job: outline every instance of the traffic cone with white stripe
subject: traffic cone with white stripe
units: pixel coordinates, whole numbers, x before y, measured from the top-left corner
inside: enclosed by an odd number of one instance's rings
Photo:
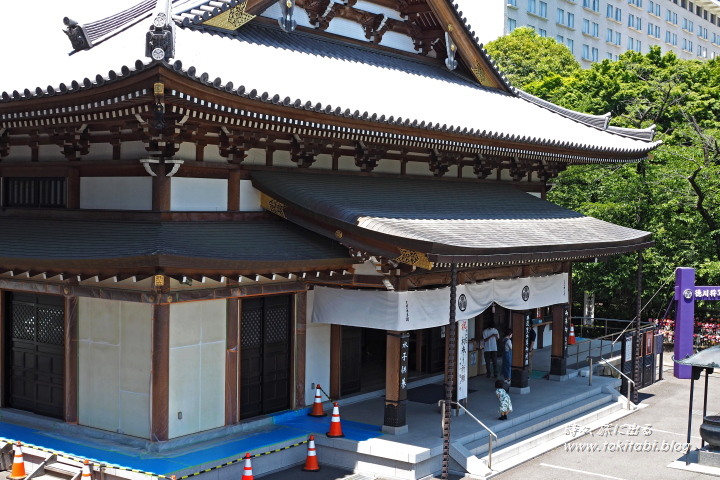
[[[245,460],[243,475],[242,474],[241,480],[254,480],[251,463],[251,458],[249,453],[246,453]]]
[[[91,473],[89,461],[86,459],[83,464],[82,469],[81,480],[91,480],[92,476],[92,473]]]
[[[575,345],[576,343],[576,339],[574,331],[574,327],[572,323],[571,322],[570,330],[568,338],[568,345]]]
[[[14,448],[14,458],[11,473],[8,479],[15,480],[23,479],[27,476],[24,463],[22,449],[20,440],[19,442],[18,440]]]
[[[340,419],[338,403],[334,402],[332,417],[331,422],[330,430],[327,434],[328,437],[344,437],[341,426]]]
[[[316,449],[313,435],[310,435],[308,444],[308,448],[305,466],[302,470],[305,471],[315,472],[320,470],[316,454]]]
[[[308,415],[315,417],[323,417],[328,415],[323,411],[321,393],[321,388],[319,384],[316,384],[316,390],[315,397],[312,409]]]

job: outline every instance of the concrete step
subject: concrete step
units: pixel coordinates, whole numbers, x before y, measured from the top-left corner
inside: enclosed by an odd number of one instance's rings
[[[514,419],[511,413],[508,420],[509,426],[495,432],[499,439],[493,442],[493,459],[495,459],[499,448],[504,447],[520,439],[535,435],[583,415],[590,411],[598,409],[608,404],[613,400],[612,396],[606,393],[595,393],[597,394],[582,399],[562,407],[532,418],[532,422],[522,417]],[[473,455],[482,456],[488,451],[488,437],[484,437],[464,445]]]
[[[569,407],[566,412],[558,412],[558,416],[546,427],[535,431],[529,434],[523,434],[523,430],[520,430],[500,444],[499,449],[493,451],[492,462],[496,464],[507,460],[530,448],[546,443],[559,437],[566,437],[565,440],[571,440],[572,436],[567,435],[568,427],[574,424],[584,428],[589,424],[601,418],[609,415],[622,409],[622,405],[606,394],[605,398],[593,399],[592,403],[588,404],[588,408],[579,407],[575,408]],[[487,464],[488,456],[483,454],[482,459]],[[487,454],[487,447],[483,453]]]

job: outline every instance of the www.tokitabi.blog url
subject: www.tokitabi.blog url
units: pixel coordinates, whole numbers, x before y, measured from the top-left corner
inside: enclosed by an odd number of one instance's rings
[[[615,452],[669,452],[686,453],[689,448],[689,444],[672,441],[656,441],[645,440],[641,441],[625,441],[594,443],[564,443],[565,452],[590,453]]]

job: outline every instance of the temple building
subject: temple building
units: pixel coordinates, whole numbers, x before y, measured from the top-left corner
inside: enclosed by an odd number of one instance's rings
[[[8,68],[0,81],[0,353],[2,406],[157,442],[233,425],[265,415],[310,406],[318,383],[335,399],[385,389],[384,432],[401,434],[407,430],[407,384],[415,378],[444,373],[447,342],[466,346],[490,319],[502,330],[513,327],[512,389],[528,392],[528,331],[538,328],[538,346],[552,349],[552,375],[565,375],[572,264],[650,247],[650,234],[587,217],[545,200],[551,180],[570,165],[637,162],[657,146],[653,131],[609,127],[610,118],[569,111],[512,87],[496,67],[455,5],[446,0],[149,0],[99,21],[70,11],[64,22],[73,55],[44,59],[46,67],[33,84],[4,91],[12,76]],[[457,293],[456,318],[465,327],[449,342],[450,284]],[[454,381],[461,391],[466,374],[459,370]]]

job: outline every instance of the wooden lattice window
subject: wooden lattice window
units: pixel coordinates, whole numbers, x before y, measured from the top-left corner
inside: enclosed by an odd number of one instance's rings
[[[3,195],[3,206],[8,207],[54,208],[66,208],[66,178],[62,177],[55,177],[53,178],[6,178],[4,182]]]

